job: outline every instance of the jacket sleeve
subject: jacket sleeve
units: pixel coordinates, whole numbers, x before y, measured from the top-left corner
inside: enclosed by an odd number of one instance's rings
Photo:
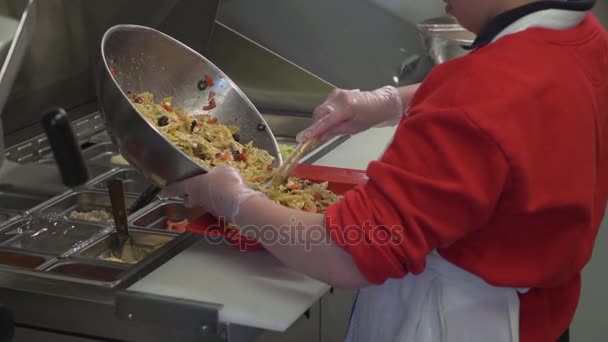
[[[351,255],[362,274],[373,284],[381,284],[389,278],[401,278],[410,273],[418,274],[425,269],[425,257],[436,248],[444,248],[485,224],[489,219],[498,203],[509,172],[508,162],[500,146],[465,113],[445,110],[436,110],[432,112],[417,114],[402,120],[390,145],[380,160],[370,163],[367,170],[368,182],[346,193],[343,200],[329,207],[326,216],[326,227],[332,239]]]

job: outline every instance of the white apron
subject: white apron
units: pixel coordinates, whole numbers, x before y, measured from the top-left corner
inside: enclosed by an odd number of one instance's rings
[[[365,288],[360,290],[354,307],[346,340],[352,342],[374,342],[378,341],[415,342],[519,342],[519,304],[518,291],[524,293],[527,289],[521,289],[494,287],[475,275],[448,262],[437,254],[433,253],[427,257],[427,265],[425,271],[417,276],[409,275],[402,279],[391,279],[382,285]]]

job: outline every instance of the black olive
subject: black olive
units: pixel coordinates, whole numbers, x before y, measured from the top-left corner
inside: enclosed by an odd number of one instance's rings
[[[237,133],[236,133],[232,135],[233,139],[237,142],[240,142],[240,135]]]
[[[218,158],[220,158],[222,155],[223,154],[219,152],[217,153],[216,153],[215,157]]]
[[[202,91],[206,90],[208,86],[208,83],[206,81],[202,80],[198,82],[198,89]]]
[[[231,149],[232,154],[234,159],[237,160],[241,159],[240,158],[241,153],[237,150],[235,150]]]
[[[169,118],[166,116],[161,116],[158,120],[158,126],[162,127],[168,125],[169,123]]]
[[[212,159],[210,155],[206,154],[202,154],[200,158],[203,160],[210,160]]]
[[[193,120],[191,123],[190,132],[193,133],[194,133],[194,129],[197,127],[198,123],[196,120]]]
[[[138,96],[138,97],[135,98],[134,102],[138,104],[142,104],[143,103],[143,99],[142,98]]]
[[[258,124],[257,129],[260,131],[264,131],[266,129],[266,125],[262,124]]]

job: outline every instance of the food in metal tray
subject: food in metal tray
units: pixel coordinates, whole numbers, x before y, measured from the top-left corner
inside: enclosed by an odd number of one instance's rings
[[[130,165],[123,156],[119,154],[112,157],[110,161],[112,163],[110,164],[121,166],[128,166]]]
[[[135,264],[162,247],[169,242],[169,239],[153,235],[138,236],[134,234],[128,242],[130,246],[124,249],[120,258],[113,254],[111,250],[107,250],[97,257],[102,260],[130,264]]]
[[[68,218],[75,220],[85,221],[89,222],[108,223],[112,223],[114,219],[112,214],[106,210],[97,210],[87,211],[83,212],[74,210],[69,214]]]
[[[105,254],[100,257],[101,260],[121,263],[134,264],[138,262],[162,246],[158,246],[154,248],[150,247],[145,247],[133,245],[132,248],[124,248],[124,254],[119,258],[114,255],[110,254]]]
[[[111,255],[109,256],[99,258],[105,261],[117,262],[121,263],[125,262],[123,260],[115,257]]]
[[[188,226],[191,223],[186,219],[179,221],[167,220],[166,225],[166,230],[179,233],[184,232],[186,231]]]
[[[262,185],[272,176],[273,168],[272,163],[274,159],[267,151],[254,147],[252,142],[244,145],[240,143],[239,128],[222,124],[208,113],[191,114],[172,104],[172,98],[166,98],[159,102],[155,102],[153,94],[145,92],[140,94],[132,94],[131,99],[136,109],[147,119],[172,143],[206,169],[210,169],[216,165],[225,164],[231,165],[240,171],[251,186],[266,194],[269,198],[282,205],[292,208],[307,211],[324,213],[329,205],[339,200],[339,196],[327,189],[327,183],[316,183],[306,180],[290,177],[286,183],[275,187]],[[205,107],[203,111],[214,109]]]

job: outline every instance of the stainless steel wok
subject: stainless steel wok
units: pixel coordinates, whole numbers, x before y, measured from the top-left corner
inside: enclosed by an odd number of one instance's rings
[[[103,37],[101,46],[102,62],[100,66],[98,84],[98,97],[108,132],[126,160],[145,175],[151,182],[160,187],[207,171],[170,142],[136,110],[127,94],[147,91],[153,93],[158,101],[167,96],[173,97],[173,105],[181,107],[190,113],[202,112],[202,108],[209,104],[209,91],[215,92],[216,107],[209,112],[222,123],[240,127],[240,137],[242,144],[253,140],[255,146],[266,150],[275,157],[275,167],[282,163],[278,145],[270,128],[252,103],[230,78],[204,57],[178,41],[151,28],[131,25],[119,25],[108,30]],[[205,74],[214,80],[214,86],[204,87]]]

